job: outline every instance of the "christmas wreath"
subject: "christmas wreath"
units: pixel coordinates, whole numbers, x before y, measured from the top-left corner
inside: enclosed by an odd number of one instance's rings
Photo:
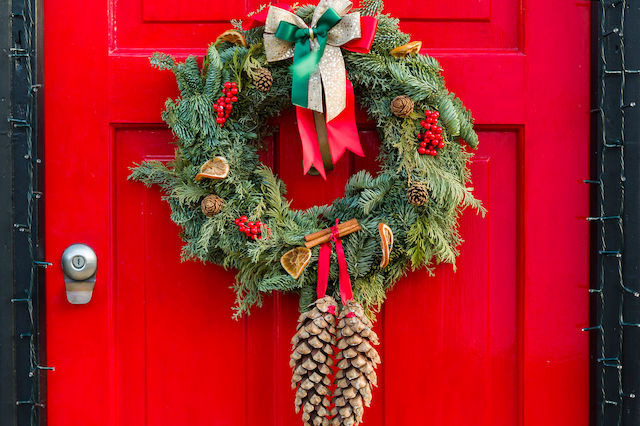
[[[354,174],[345,185],[345,195],[331,204],[300,211],[290,209],[284,185],[258,158],[259,141],[269,132],[268,119],[291,106],[291,60],[267,63],[263,41],[264,26],[245,31],[234,21],[247,46],[222,37],[209,47],[201,68],[193,55],[180,64],[168,55],[154,54],[150,62],[158,68],[174,71],[181,97],[166,102],[162,116],[178,139],[175,160],[167,165],[157,161],[146,161],[134,168],[130,178],[149,184],[161,185],[172,210],[171,219],[182,227],[183,260],[197,259],[237,270],[237,315],[260,302],[262,292],[293,291],[301,294],[300,307],[305,310],[315,299],[317,253],[313,253],[309,263],[297,278],[284,271],[280,260],[284,253],[305,243],[304,235],[328,227],[338,218],[342,222],[356,217],[363,230],[344,240],[344,249],[356,298],[369,310],[383,302],[385,293],[409,268],[430,267],[440,262],[455,263],[460,241],[456,222],[464,207],[480,208],[480,204],[467,187],[470,179],[468,165],[472,155],[463,144],[476,148],[477,136],[472,127],[472,118],[459,99],[447,91],[438,61],[426,55],[408,53],[395,56],[389,52],[409,43],[410,36],[400,31],[397,19],[381,13],[379,1],[363,4],[359,14],[378,18],[377,30],[369,54],[342,51],[348,77],[352,83],[359,102],[376,122],[381,141],[380,153],[381,171],[375,178],[364,170]],[[236,218],[243,217],[269,228],[269,238],[249,239],[233,225]],[[393,246],[387,267],[382,268],[378,223],[387,224],[393,231]],[[223,124],[213,108],[224,87],[231,89],[230,113]],[[442,141],[427,153],[423,126],[436,122],[441,128]],[[197,179],[203,165],[216,167],[230,171],[216,179]],[[307,4],[296,9],[294,14],[309,23],[316,7]],[[329,271],[330,281],[335,282],[338,276],[337,266]]]
[[[168,55],[154,53],[150,62],[159,69],[174,71],[181,96],[167,100],[162,116],[175,135],[177,147],[173,162],[146,161],[133,167],[131,178],[149,185],[160,185],[172,210],[171,219],[182,228],[183,259],[197,259],[237,270],[235,316],[240,315],[261,302],[261,294],[282,291],[299,292],[302,315],[293,342],[292,364],[297,406],[308,424],[359,424],[363,406],[368,404],[379,358],[372,346],[378,342],[368,317],[382,304],[387,290],[411,268],[431,267],[442,262],[455,264],[459,243],[458,218],[464,207],[483,209],[470,190],[468,165],[478,141],[470,114],[459,99],[446,89],[437,60],[419,53],[420,44],[398,29],[399,20],[382,13],[381,0],[365,0],[355,12],[347,0],[323,0],[316,6],[266,6],[251,16],[248,22],[232,21],[235,29],[224,32],[208,49],[201,66],[193,55],[180,64]],[[363,170],[353,175],[345,185],[344,196],[331,203],[301,211],[291,209],[283,182],[257,158],[261,139],[271,131],[268,120],[293,104],[298,105],[298,124],[303,145],[303,172],[313,170],[323,176],[346,150],[362,155],[353,119],[354,95],[378,126],[381,170],[376,177]],[[329,398],[331,358],[338,358],[335,393]]]

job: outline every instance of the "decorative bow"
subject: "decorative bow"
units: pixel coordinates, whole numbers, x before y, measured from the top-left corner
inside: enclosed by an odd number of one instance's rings
[[[323,158],[321,151],[322,141],[318,137],[326,139],[330,154],[329,167],[348,150],[363,157],[355,122],[355,106],[353,90],[346,77],[346,71],[341,47],[354,51],[365,53],[369,51],[377,26],[377,19],[370,17],[361,17],[358,12],[348,13],[352,6],[349,0],[321,0],[314,12],[310,26],[289,10],[276,6],[269,7],[266,18],[254,16],[254,23],[265,18],[264,43],[267,61],[272,62],[294,57],[294,63],[291,69],[293,75],[292,92],[292,103],[297,106],[298,125],[303,147],[303,164],[305,173],[313,166],[325,177]],[[326,105],[325,128],[316,128],[319,120],[312,113],[324,113],[323,99]]]
[[[275,34],[275,38],[295,44],[294,55],[294,64],[292,68],[293,81],[292,88],[292,104],[306,108],[308,104],[309,77],[317,68],[323,56],[328,40],[328,32],[337,24],[342,20],[341,16],[333,9],[329,7],[318,20],[315,26],[311,27],[302,28],[285,21],[280,22]],[[316,45],[315,50],[311,50],[311,43],[315,41]]]
[[[264,42],[267,61],[272,62],[294,57],[293,75],[295,79],[291,94],[297,97],[291,100],[296,105],[323,113],[323,84],[327,108],[327,121],[333,120],[346,106],[346,70],[340,47],[350,41],[361,38],[360,13],[356,12],[347,14],[353,4],[347,0],[321,0],[314,12],[310,27],[295,14],[275,6],[270,7],[266,18],[264,34]],[[304,84],[305,77],[308,77],[307,96],[298,94],[306,88],[299,86]],[[301,101],[306,97],[308,102]]]

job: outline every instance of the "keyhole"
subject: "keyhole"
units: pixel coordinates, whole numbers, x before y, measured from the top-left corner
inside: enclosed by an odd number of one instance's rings
[[[72,259],[72,265],[77,269],[82,269],[85,265],[85,258],[82,256],[74,256]]]

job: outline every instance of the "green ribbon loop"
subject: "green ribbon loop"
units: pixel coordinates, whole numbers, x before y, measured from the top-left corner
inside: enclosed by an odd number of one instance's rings
[[[320,18],[314,28],[300,28],[290,23],[282,21],[279,25],[275,34],[277,38],[294,43],[294,63],[291,68],[293,80],[292,85],[292,104],[306,108],[308,105],[308,88],[310,75],[316,70],[323,55],[327,42],[329,30],[335,26],[341,19],[340,15],[333,9],[329,8]],[[311,36],[317,39],[319,46],[317,50],[311,50]]]

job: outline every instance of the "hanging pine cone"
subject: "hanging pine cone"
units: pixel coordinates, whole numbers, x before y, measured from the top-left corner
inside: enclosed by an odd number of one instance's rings
[[[330,393],[329,386],[332,382],[328,376],[331,372],[333,349],[335,345],[335,314],[337,306],[336,301],[329,296],[316,300],[314,308],[300,315],[298,322],[297,331],[292,340],[292,351],[290,365],[293,369],[292,382],[292,389],[296,389],[295,404],[297,413],[302,408],[302,419],[305,425],[316,426],[320,425],[327,426],[331,424],[328,418],[330,401]]]
[[[405,95],[401,95],[394,98],[391,102],[391,110],[393,114],[400,118],[404,118],[408,116],[413,112],[414,108],[414,104],[413,100],[409,97]]]
[[[373,346],[379,343],[377,335],[372,329],[372,323],[366,316],[362,307],[359,303],[352,300],[346,303],[338,318],[337,333],[338,342],[337,346],[340,351],[337,356],[339,370],[335,376],[334,407],[332,411],[332,425],[337,426],[356,426],[362,421],[365,406],[369,408],[372,397],[372,387],[377,385],[377,376],[374,370],[381,361],[377,351]]]
[[[429,197],[429,193],[427,187],[421,184],[414,184],[408,189],[407,196],[410,203],[417,206],[422,206],[428,201]]]
[[[208,217],[213,217],[221,211],[224,204],[224,200],[218,196],[214,194],[210,194],[203,199],[201,203],[201,209],[203,214]]]
[[[253,78],[253,82],[257,89],[263,92],[268,92],[271,87],[273,82],[273,78],[271,73],[269,69],[262,67],[255,74]]]

